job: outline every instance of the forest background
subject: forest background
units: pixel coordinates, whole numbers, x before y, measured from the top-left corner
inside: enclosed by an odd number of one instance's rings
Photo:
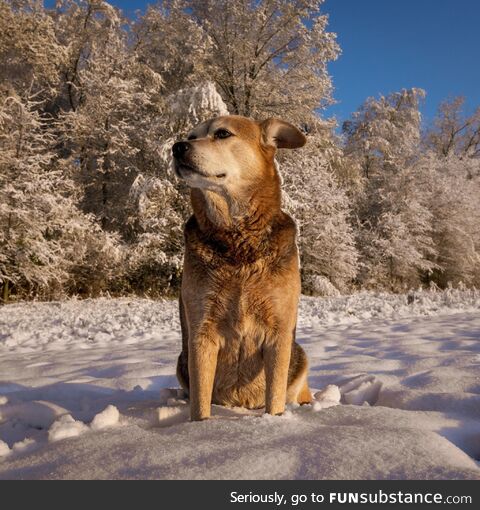
[[[430,123],[422,124],[420,108],[426,92],[418,87],[369,98],[341,126],[323,113],[334,101],[333,79],[327,67],[342,52],[319,0],[205,1],[167,0],[148,7],[143,13],[128,17],[110,3],[97,0],[61,0],[48,8],[36,0],[0,0],[0,285],[2,302],[14,299],[59,299],[63,297],[136,294],[151,297],[176,294],[182,274],[183,224],[190,214],[188,192],[170,168],[170,146],[198,122],[216,115],[239,114],[261,119],[276,116],[296,124],[308,135],[305,148],[277,154],[284,185],[284,207],[297,221],[304,293],[331,296],[367,289],[401,292],[420,287],[479,287],[480,279],[480,107],[466,114],[462,97],[447,97]]]

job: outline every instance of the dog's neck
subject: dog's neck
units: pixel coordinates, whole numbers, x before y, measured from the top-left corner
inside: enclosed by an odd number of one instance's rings
[[[195,188],[191,189],[191,199],[194,214],[201,230],[213,234],[227,235],[230,231],[238,234],[242,230],[246,234],[253,231],[258,232],[268,228],[276,215],[280,212],[281,198],[279,177],[275,175],[273,184],[270,177],[268,183],[258,183],[240,197],[234,197],[213,191]]]

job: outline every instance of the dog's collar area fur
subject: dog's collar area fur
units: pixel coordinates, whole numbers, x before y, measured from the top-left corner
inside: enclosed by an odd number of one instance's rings
[[[275,184],[263,185],[259,183],[253,187],[241,198],[226,196],[211,190],[203,190],[196,188],[191,189],[191,201],[195,217],[201,230],[210,232],[221,231],[237,231],[244,230],[251,233],[260,231],[268,228],[274,217],[280,213],[281,207],[281,200],[280,181],[277,174],[274,178]]]
[[[243,203],[234,202],[215,192],[193,188],[191,192],[191,198],[194,215],[192,219],[197,240],[205,249],[221,259],[235,265],[240,261],[250,264],[267,255],[270,237],[282,220],[280,182],[277,175],[272,186],[272,177],[269,177],[269,182],[262,187],[261,183],[251,189]]]

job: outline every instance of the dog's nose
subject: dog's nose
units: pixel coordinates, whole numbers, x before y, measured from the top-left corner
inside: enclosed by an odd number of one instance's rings
[[[179,158],[183,156],[190,148],[190,144],[187,142],[178,142],[173,145],[172,150],[173,155],[175,158]]]

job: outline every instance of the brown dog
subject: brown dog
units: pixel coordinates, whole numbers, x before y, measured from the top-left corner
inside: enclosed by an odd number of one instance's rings
[[[306,140],[303,134],[291,124],[275,119],[258,122],[241,116],[222,116],[203,123],[192,130],[187,141],[176,142],[172,148],[176,174],[190,186],[193,215],[186,223],[184,268],[180,301],[180,312],[183,341],[177,367],[177,375],[181,385],[189,395],[191,420],[201,420],[210,417],[211,403],[250,408],[266,407],[266,413],[282,414],[286,402],[306,403],[312,401],[307,382],[307,361],[304,351],[294,340],[300,286],[298,253],[295,240],[296,228],[293,219],[281,210],[280,178],[275,166],[274,157],[277,148],[295,148],[303,146]]]

